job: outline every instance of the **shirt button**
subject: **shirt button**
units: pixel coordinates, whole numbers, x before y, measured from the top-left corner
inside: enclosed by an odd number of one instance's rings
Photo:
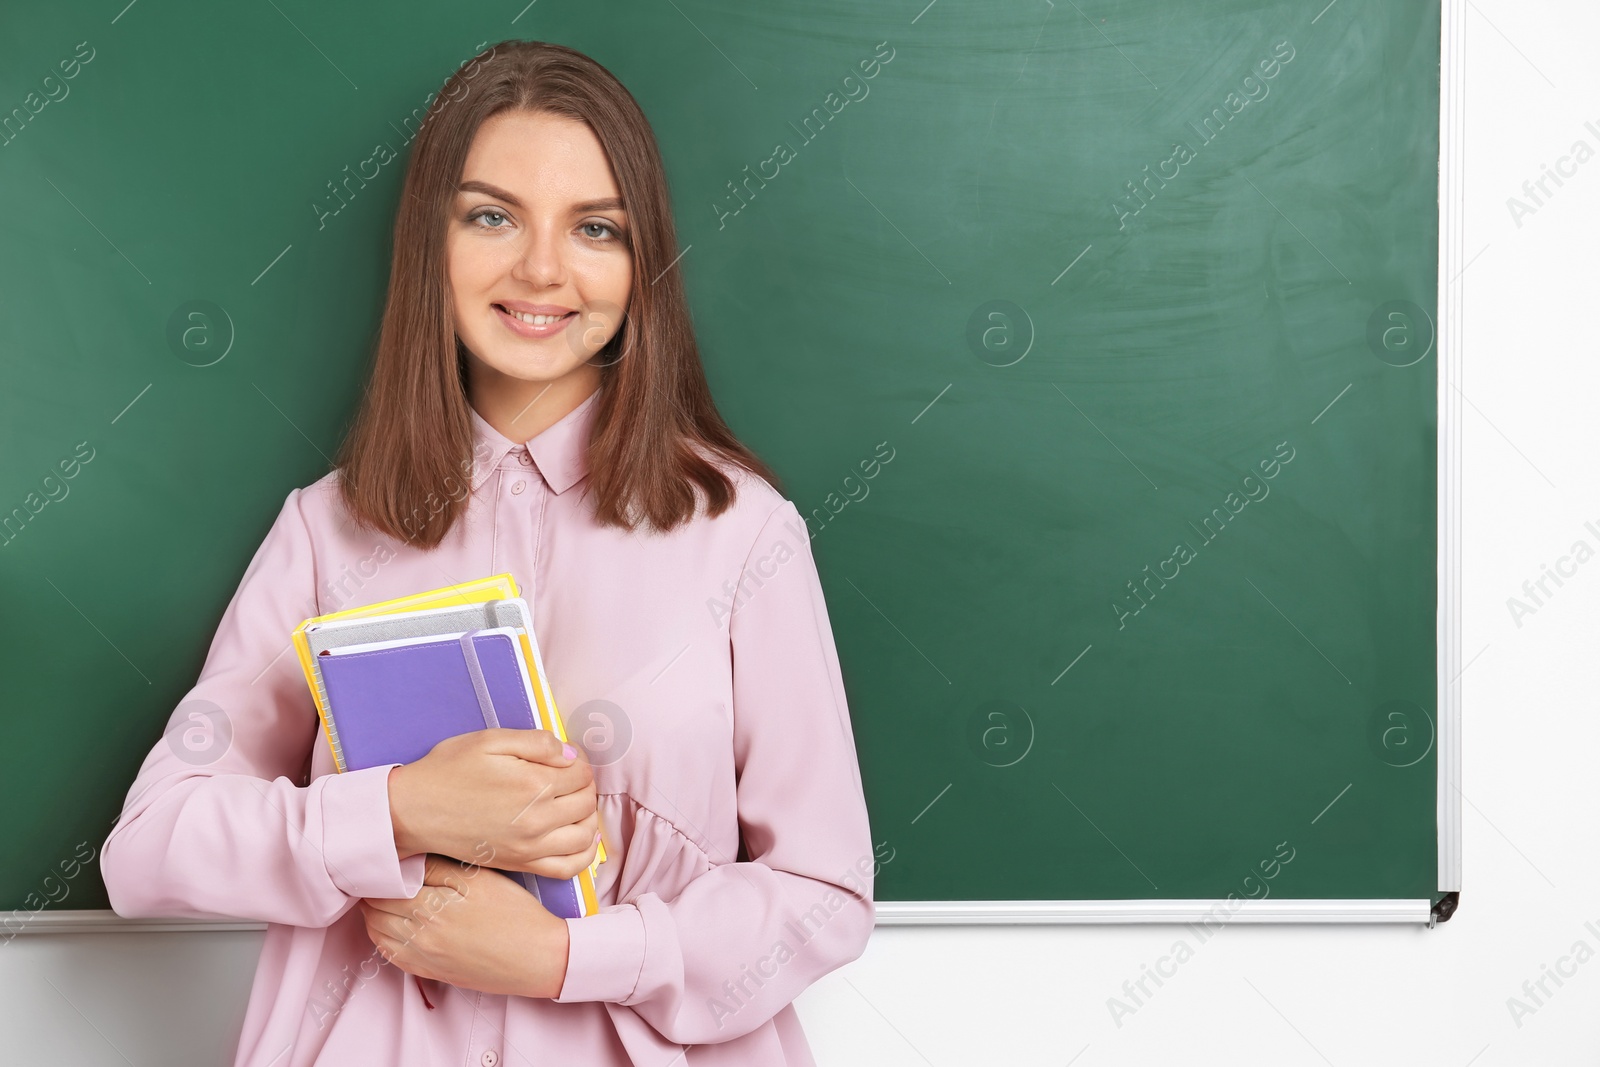
[[[531,465],[531,457],[525,451],[518,454],[518,459],[521,464],[525,466]]]
[[[499,1062],[499,1058],[498,1053],[494,1050],[490,1049],[483,1052],[480,1061],[483,1067],[495,1067]]]
[[[514,482],[511,488],[511,491],[513,495],[521,494],[525,488],[525,482],[519,480]]]

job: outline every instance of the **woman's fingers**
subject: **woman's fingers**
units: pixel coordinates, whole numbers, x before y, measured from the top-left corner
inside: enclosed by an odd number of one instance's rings
[[[548,730],[530,730],[514,728],[493,728],[474,732],[480,735],[479,740],[486,752],[513,755],[526,760],[558,768],[564,768],[581,761],[581,752],[572,746],[563,742]],[[574,752],[572,756],[566,755],[568,751]]]
[[[548,856],[534,863],[532,873],[546,877],[568,879],[575,877],[592,864],[597,854],[598,844],[594,843],[580,852],[562,856]]]
[[[571,878],[590,866],[598,853],[599,843],[596,830],[597,816],[578,823],[562,827],[548,833],[541,843],[541,851],[545,853],[541,858],[527,865],[526,869],[532,873],[552,878]]]

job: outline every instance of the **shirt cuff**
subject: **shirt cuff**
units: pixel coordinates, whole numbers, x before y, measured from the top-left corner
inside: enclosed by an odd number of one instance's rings
[[[569,937],[567,969],[560,993],[553,999],[559,1003],[590,1001],[627,1003],[637,986],[645,958],[645,929],[641,913],[635,905],[612,906],[590,916],[566,919]]]
[[[413,898],[422,887],[426,856],[420,854],[399,860],[388,796],[388,776],[395,763],[339,773],[331,773],[321,777],[322,854],[330,879],[343,893],[360,898]]]

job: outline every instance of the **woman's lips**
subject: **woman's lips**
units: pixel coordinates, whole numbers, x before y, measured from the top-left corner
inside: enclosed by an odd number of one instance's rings
[[[535,325],[507,312],[504,308],[497,304],[493,305],[496,315],[513,333],[523,337],[535,339],[551,337],[564,331],[577,312],[571,312],[552,322],[541,325]]]

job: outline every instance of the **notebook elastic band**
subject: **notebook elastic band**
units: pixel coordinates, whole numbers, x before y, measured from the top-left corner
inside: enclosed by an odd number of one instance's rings
[[[486,728],[499,728],[500,724],[483,673],[473,638],[479,631],[477,627],[464,633],[459,640],[470,677],[473,685]]]

